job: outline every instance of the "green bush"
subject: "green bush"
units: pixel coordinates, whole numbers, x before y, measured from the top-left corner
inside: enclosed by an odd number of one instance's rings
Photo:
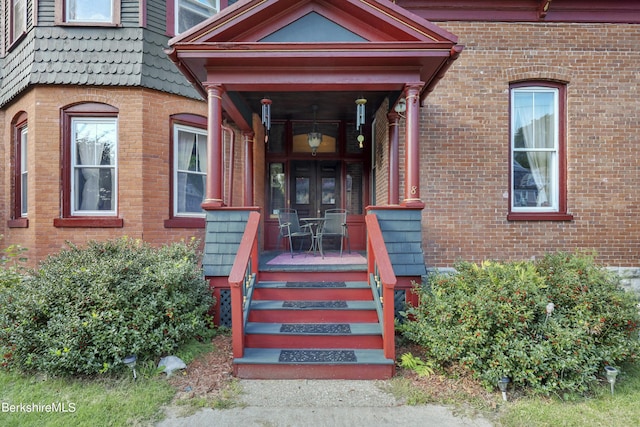
[[[430,277],[428,288],[415,288],[421,298],[418,307],[408,310],[407,319],[399,328],[404,336],[424,347],[428,356],[442,365],[455,362],[466,367],[488,387],[495,387],[498,379],[506,374],[516,386],[527,387],[536,392],[547,394],[558,392],[585,392],[603,372],[604,365],[618,366],[637,357],[639,346],[638,334],[639,316],[636,296],[619,288],[619,278],[594,263],[593,255],[556,253],[547,255],[539,261],[503,263],[485,262],[481,265],[465,262],[457,263],[455,274],[435,274]]]
[[[155,358],[169,354],[186,341],[209,333],[210,320],[208,314],[213,304],[211,293],[198,265],[196,242],[173,244],[157,248],[133,239],[123,238],[104,242],[90,242],[84,249],[71,244],[58,254],[48,257],[37,270],[20,283],[0,293],[0,302],[3,308],[0,314],[0,345],[6,366],[57,374],[94,374],[122,368],[122,359],[130,354],[136,354],[140,360]]]
[[[13,287],[21,281],[25,270],[24,263],[26,259],[23,254],[27,250],[17,245],[11,245],[0,251],[0,290]],[[4,237],[0,234],[0,240]]]

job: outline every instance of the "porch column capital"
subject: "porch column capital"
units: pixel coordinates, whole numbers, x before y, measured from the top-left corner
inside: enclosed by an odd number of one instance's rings
[[[224,92],[224,87],[220,84],[205,84],[207,91],[208,98],[207,143],[207,166],[206,189],[205,199],[202,204],[203,209],[210,210],[224,206],[223,193],[223,175],[224,171],[223,158],[222,113],[222,96]]]
[[[405,90],[406,104],[406,131],[405,142],[406,146],[405,153],[405,192],[403,206],[420,208],[424,208],[424,203],[420,198],[420,146],[419,142],[420,118],[420,94],[423,84],[419,83],[406,84]]]

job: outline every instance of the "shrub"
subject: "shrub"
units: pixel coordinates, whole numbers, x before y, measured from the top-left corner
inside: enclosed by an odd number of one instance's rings
[[[585,392],[603,370],[604,365],[618,365],[636,358],[639,347],[638,334],[639,315],[636,296],[621,289],[617,277],[595,264],[592,255],[556,253],[547,255],[539,261],[502,263],[485,261],[481,266],[463,261],[457,264],[455,274],[435,274],[430,277],[429,288],[415,288],[421,298],[418,307],[407,311],[408,320],[398,327],[404,335],[424,347],[428,357],[442,364],[457,362],[468,368],[488,387],[495,387],[498,379],[506,374],[516,386],[528,387],[535,392],[547,394],[555,392]]]
[[[24,273],[24,263],[26,259],[23,254],[27,250],[17,245],[11,245],[0,251],[0,290],[13,287],[21,281]],[[0,240],[4,237],[0,234]]]
[[[158,248],[127,238],[103,242],[90,242],[84,249],[71,244],[58,254],[47,258],[35,272],[18,285],[1,293],[3,309],[0,315],[0,346],[3,350],[6,365],[26,370],[36,370],[54,374],[90,374],[103,373],[122,366],[122,359],[130,354],[136,354],[140,360],[169,354],[181,344],[196,336],[208,334],[209,319],[207,315],[213,304],[213,299],[197,263],[196,242],[173,244]]]

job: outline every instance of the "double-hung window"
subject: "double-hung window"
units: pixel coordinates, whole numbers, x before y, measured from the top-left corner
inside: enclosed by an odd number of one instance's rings
[[[564,113],[565,93],[563,85],[544,82],[511,85],[511,101],[510,151],[511,157],[510,190],[510,210],[509,219],[571,219],[566,213],[566,170],[564,125]]]
[[[117,211],[117,119],[108,117],[99,118],[89,117],[73,117],[71,121],[71,149],[72,153],[71,194],[71,216],[115,216]]]
[[[204,212],[201,205],[204,199],[207,169],[207,134],[205,129],[176,124],[173,128],[174,151],[173,156],[174,161],[173,174],[173,217],[204,217]]]
[[[14,152],[11,164],[12,174],[12,198],[13,204],[11,218],[8,222],[8,227],[28,227],[28,218],[29,207],[28,202],[29,186],[28,177],[29,173],[28,150],[28,135],[27,116],[24,112],[19,114],[12,124],[14,145]]]
[[[28,130],[26,125],[18,129],[18,140],[19,146],[17,150],[19,153],[19,182],[20,186],[19,191],[19,195],[20,217],[27,217],[28,213],[28,137]]]
[[[74,104],[62,110],[62,153],[61,182],[62,206],[61,217],[54,220],[54,225],[58,227],[123,227],[123,220],[118,215],[118,109],[108,105],[98,103]]]

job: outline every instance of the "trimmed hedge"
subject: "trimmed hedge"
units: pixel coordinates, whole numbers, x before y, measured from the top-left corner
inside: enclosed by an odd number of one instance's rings
[[[404,336],[424,347],[428,357],[442,365],[456,362],[466,367],[489,388],[495,388],[498,379],[507,375],[516,386],[526,387],[538,393],[573,392],[586,392],[602,373],[605,365],[618,366],[637,357],[639,348],[638,329],[640,322],[637,297],[621,288],[617,277],[595,263],[593,256],[584,254],[553,253],[538,261],[501,263],[485,262],[480,265],[464,262],[457,263],[455,274],[435,274],[430,277],[428,288],[416,288],[420,298],[419,306],[407,311],[407,320],[398,327]]]
[[[91,375],[122,367],[122,359],[130,354],[136,354],[139,360],[154,359],[169,354],[182,344],[196,337],[209,335],[210,319],[208,315],[214,301],[209,288],[198,265],[197,241],[177,243],[157,248],[137,240],[123,238],[104,242],[93,241],[83,248],[71,244],[59,253],[47,258],[36,271],[14,286],[0,290],[0,348],[4,356],[3,365],[24,370],[34,370],[54,374],[84,374]]]

